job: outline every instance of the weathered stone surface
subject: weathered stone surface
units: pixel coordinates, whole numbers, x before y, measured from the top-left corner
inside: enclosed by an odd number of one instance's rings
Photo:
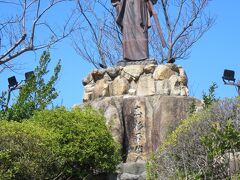
[[[96,99],[96,98],[109,96],[109,86],[107,82],[103,79],[99,80],[96,82],[96,83],[94,87],[93,94],[94,98]]]
[[[123,123],[124,123],[122,115],[123,98],[121,97],[116,98],[112,97],[106,97],[106,98],[93,101],[90,105],[95,108],[98,109],[102,110],[104,112],[104,116],[106,119],[106,123],[108,127],[109,127],[114,138],[118,142],[122,145],[124,142],[123,137],[124,139],[124,127]]]
[[[145,66],[143,71],[145,72],[143,73],[150,74],[148,73],[153,73],[156,67],[156,65],[152,64],[147,65]]]
[[[106,73],[113,79],[117,77],[118,76],[121,69],[119,68],[121,67],[114,67],[116,68],[111,67],[107,69],[106,68]]]
[[[135,89],[136,91],[137,87],[137,83],[135,81],[131,81],[130,83],[130,87],[131,89]]]
[[[118,62],[117,61],[117,66],[123,67],[131,65],[144,65],[153,64],[157,64],[157,61],[156,60],[151,58],[152,59],[148,59],[141,61],[130,61],[122,60]]]
[[[82,83],[84,86],[94,81],[93,80],[92,74],[90,74],[88,75],[83,79]]]
[[[160,96],[156,97],[153,97],[152,102],[154,109],[153,116],[152,131],[151,129],[152,136],[151,143],[152,141],[153,149],[151,150],[155,151],[157,149],[158,145],[162,143],[166,137],[169,132],[176,128],[179,123],[181,120],[186,118],[190,105],[193,100],[193,98],[176,96]]]
[[[187,76],[183,68],[174,64],[159,65],[151,64],[147,64],[145,65],[131,65],[123,67],[112,67],[105,69],[95,70],[88,76],[83,81],[85,88],[84,102],[93,100],[101,97],[116,96],[122,95],[127,96],[133,96],[137,95],[142,96],[159,94],[162,95],[187,96],[189,95],[187,85],[188,81]],[[91,93],[92,95],[88,94]]]
[[[188,80],[187,76],[179,76],[179,81],[181,86],[187,86]]]
[[[93,92],[94,88],[94,84],[89,84],[84,87],[84,90],[87,94],[89,92]]]
[[[145,102],[143,97],[137,97],[135,98],[128,98],[124,99],[123,104],[123,115],[125,124],[126,132],[126,139],[128,143],[126,151],[127,151],[128,155],[127,157],[127,161],[132,161],[134,162],[140,160],[146,160],[146,155],[147,149],[146,144],[147,146],[146,133],[147,119],[146,115]]]
[[[115,78],[111,85],[111,95],[113,96],[117,96],[125,94],[127,94],[129,89],[129,83],[127,79],[123,77],[122,78],[118,77],[116,78]]]
[[[136,95],[136,89],[129,89],[128,94],[133,96]]]
[[[146,171],[144,172],[140,175],[139,180],[146,180],[147,178],[146,179],[147,175],[146,177]]]
[[[141,76],[138,82],[137,87],[137,95],[140,96],[151,95],[155,94],[155,86],[154,79],[150,76],[152,75],[144,75],[146,76]]]
[[[142,65],[128,65],[130,66],[125,66],[122,71],[122,76],[128,79],[129,80],[137,80],[143,72],[143,70],[144,66]]]
[[[146,162],[144,161],[140,161],[138,162],[130,162],[124,163],[120,165],[120,172],[127,173],[131,174],[140,175],[144,172],[145,172],[145,168]]]
[[[172,75],[169,79],[169,83],[171,91],[171,95],[178,96],[181,94],[181,88],[179,78],[177,75]]]
[[[225,153],[223,157],[222,162],[224,164],[228,164],[229,166],[229,172],[232,174],[234,174],[240,171],[240,152],[235,152],[233,155],[233,152],[227,152],[229,153]]]
[[[181,85],[186,86],[187,86],[188,82],[188,78],[186,73],[184,69],[180,66],[179,68],[179,72],[180,80]]]
[[[169,66],[163,65],[158,65],[153,74],[153,78],[156,80],[161,80],[168,79],[173,75],[177,73],[175,72],[168,67]]]
[[[182,87],[181,89],[181,93],[180,96],[189,96],[189,91],[187,87]]]
[[[140,160],[145,160],[151,152],[155,151],[160,144],[166,138],[167,134],[177,126],[182,119],[186,118],[190,105],[194,99],[189,97],[175,96],[168,96],[154,95],[152,96],[132,96],[126,97],[122,96],[114,97],[108,97],[92,101],[90,104],[97,108],[101,108],[105,112],[106,122],[111,128],[113,134],[116,140],[120,142],[123,148],[123,154],[127,154],[126,158],[127,162],[136,162]]]
[[[93,99],[93,93],[91,92],[85,92],[83,96],[83,102],[87,102]]]
[[[171,63],[168,63],[164,65],[166,65],[166,66],[170,68],[170,69],[178,74],[180,73],[179,70],[179,66],[175,64]]]
[[[120,180],[139,180],[139,177],[141,176],[127,173],[124,173],[120,175],[121,176],[117,178]]]
[[[159,94],[166,95],[170,95],[171,89],[169,84],[169,80],[164,80],[160,81],[156,81],[155,83],[156,93]]]
[[[102,79],[105,73],[105,69],[100,69],[98,70],[97,69],[93,70],[93,72],[91,74],[95,82]]]
[[[119,113],[117,107],[113,106],[114,105],[109,105],[106,109],[104,113],[104,117],[106,118],[106,123],[107,125],[110,129],[114,138],[117,142],[121,142],[122,144],[123,131],[122,126],[123,124],[121,122]]]
[[[111,82],[112,80],[112,79],[106,72],[103,77],[104,80],[108,82]]]

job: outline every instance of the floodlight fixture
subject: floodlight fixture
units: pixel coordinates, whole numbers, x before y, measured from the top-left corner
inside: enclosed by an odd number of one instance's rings
[[[15,76],[11,76],[13,77],[8,78],[8,80],[9,86],[8,84],[9,88],[18,86],[18,83]]]
[[[233,70],[229,70],[225,69],[222,77],[222,78],[225,83],[226,79],[228,81],[236,82],[234,81],[236,80],[234,76],[235,76],[235,72]]]
[[[240,95],[240,82],[239,80],[236,84],[235,81],[236,80],[234,76],[235,76],[235,72],[232,70],[225,69],[222,77],[223,81],[225,85],[231,85],[236,87],[238,92],[239,97]]]
[[[11,92],[17,89],[20,89],[21,87],[21,83],[25,82],[24,81],[23,79],[19,84],[17,81],[15,76],[11,76],[13,77],[9,77],[8,80],[8,91],[6,103],[2,108],[3,111],[6,111],[8,109],[8,105],[10,100],[11,94]],[[32,71],[28,72],[26,72],[25,75],[25,81],[29,80],[30,78],[34,77],[34,72]]]
[[[32,71],[28,71],[30,72],[26,72],[25,75],[25,81],[26,81],[32,78],[33,76],[34,78],[34,72]]]

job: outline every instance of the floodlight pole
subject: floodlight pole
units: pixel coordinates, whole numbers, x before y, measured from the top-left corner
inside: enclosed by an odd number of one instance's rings
[[[7,111],[8,109],[8,105],[10,100],[11,94],[11,92],[17,88],[17,86],[15,87],[11,87],[9,86],[8,88],[7,99],[5,107],[6,108],[2,111]]]
[[[4,111],[7,111],[8,110],[9,100],[10,102],[11,93],[13,90],[20,89],[20,86],[23,81],[23,79],[21,82],[16,85],[17,86],[11,87],[9,84],[8,88],[7,99],[5,107],[6,108],[2,110]]]
[[[237,84],[238,90],[238,96],[240,96],[240,82],[239,80]]]
[[[240,81],[239,79],[238,83],[232,82],[227,82],[223,79],[224,84],[227,85],[232,85],[237,87],[238,89],[238,96],[240,96]]]

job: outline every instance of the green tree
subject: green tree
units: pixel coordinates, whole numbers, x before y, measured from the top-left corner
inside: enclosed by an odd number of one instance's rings
[[[209,88],[208,90],[208,94],[204,92],[203,93],[203,98],[204,108],[208,108],[210,106],[215,102],[217,101],[217,99],[215,95],[215,92],[217,88],[217,84],[216,83],[212,83]]]
[[[12,106],[5,111],[6,112],[1,112],[1,116],[5,119],[19,121],[23,119],[30,118],[35,110],[41,110],[45,109],[48,105],[52,103],[53,100],[57,98],[58,93],[54,87],[58,78],[59,73],[61,69],[60,59],[54,69],[54,73],[48,80],[47,78],[48,72],[49,74],[48,66],[51,60],[49,49],[46,49],[41,56],[39,61],[39,65],[35,68],[34,72],[34,76],[32,76],[20,87],[19,94]]]

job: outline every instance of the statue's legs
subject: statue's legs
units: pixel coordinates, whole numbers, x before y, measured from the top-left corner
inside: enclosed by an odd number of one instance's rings
[[[125,15],[124,13],[123,24],[123,30],[122,28],[123,34],[123,55],[125,60],[132,60],[134,61],[139,60],[143,60],[149,58],[148,43],[148,35],[147,30],[146,28],[145,30],[143,26],[141,26],[143,18],[146,18],[147,14],[146,12],[141,12],[143,8],[140,7],[145,6],[144,1],[138,0],[136,1],[128,0],[126,4]]]

